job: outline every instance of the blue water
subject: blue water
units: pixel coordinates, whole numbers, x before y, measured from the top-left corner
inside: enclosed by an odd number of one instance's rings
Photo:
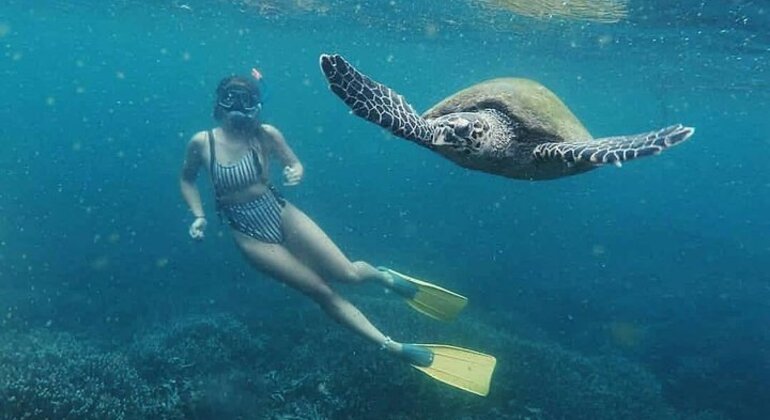
[[[770,419],[770,275],[766,274],[770,251],[770,171],[770,6],[759,1],[697,2],[630,1],[628,18],[615,24],[553,19],[542,21],[478,8],[470,1],[391,2],[287,1],[45,2],[6,0],[0,7],[0,143],[0,351],[0,418],[33,418],[627,418]],[[463,292],[472,302],[462,320],[449,326],[422,320],[375,287],[338,287],[393,338],[419,342],[443,341],[492,353],[500,360],[489,397],[480,399],[433,382],[329,321],[307,299],[253,271],[240,256],[223,225],[212,219],[206,241],[194,244],[186,235],[190,217],[178,191],[178,175],[186,143],[193,133],[211,127],[212,92],[221,76],[246,72],[255,65],[263,71],[268,91],[264,119],[279,127],[304,164],[307,174],[301,186],[282,189],[287,198],[308,213],[351,258],[387,265]],[[360,69],[402,93],[420,111],[457,90],[491,77],[518,76],[536,79],[556,92],[596,137],[643,132],[679,122],[697,128],[693,139],[656,157],[549,182],[524,182],[468,171],[353,116],[328,89],[317,64],[320,53],[342,53]],[[211,190],[201,181],[206,209],[213,215]]]

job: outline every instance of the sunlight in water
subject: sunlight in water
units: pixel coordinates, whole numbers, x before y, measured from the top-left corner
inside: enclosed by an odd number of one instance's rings
[[[429,37],[436,34],[436,22],[455,27],[465,24],[473,25],[482,22],[489,25],[491,13],[495,19],[502,17],[513,22],[512,15],[546,21],[553,19],[564,19],[605,23],[617,23],[628,16],[628,0],[456,0],[446,3],[442,6],[430,8],[426,14],[420,14],[419,9],[403,2],[373,3],[364,2],[353,5],[343,0],[235,0],[234,3],[243,10],[258,14],[264,18],[276,19],[309,15],[342,18],[372,24],[376,22],[386,22],[390,25],[403,29],[418,28],[425,25],[426,33]],[[497,31],[512,29],[493,25]],[[406,20],[398,17],[404,12],[410,17]]]
[[[267,16],[272,16],[289,13],[310,13],[323,15],[329,12],[331,8],[329,2],[320,0],[242,0],[242,6],[249,9],[257,11],[260,15]]]
[[[471,0],[483,7],[491,9],[509,11],[519,15],[540,19],[561,18],[592,21],[604,23],[615,23],[627,17],[627,0]]]

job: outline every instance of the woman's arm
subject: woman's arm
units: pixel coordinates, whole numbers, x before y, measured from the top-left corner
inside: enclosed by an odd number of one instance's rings
[[[199,191],[195,182],[201,166],[203,162],[202,153],[202,145],[205,144],[205,132],[200,132],[193,137],[188,144],[185,157],[180,176],[180,187],[183,198],[196,218],[203,218],[205,214],[203,210]]]
[[[304,174],[304,168],[294,152],[289,146],[281,132],[273,126],[265,124],[263,128],[271,141],[271,150],[277,155],[284,167],[283,174],[285,178],[284,185],[295,185],[300,182]]]

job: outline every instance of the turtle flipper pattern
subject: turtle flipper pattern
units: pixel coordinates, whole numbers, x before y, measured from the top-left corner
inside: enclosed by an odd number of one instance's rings
[[[585,163],[594,165],[613,164],[619,165],[626,161],[638,158],[657,154],[670,147],[687,140],[694,132],[694,128],[681,125],[675,125],[660,130],[636,135],[610,137],[593,140],[574,142],[551,142],[538,145],[533,152],[534,158],[543,161],[561,161],[571,164],[578,164]]]
[[[326,77],[331,90],[347,104],[354,114],[389,130],[395,135],[418,143],[429,148],[434,129],[407,103],[403,97],[386,86],[371,79],[357,70],[340,55],[330,55],[324,54],[320,56],[321,68]]]

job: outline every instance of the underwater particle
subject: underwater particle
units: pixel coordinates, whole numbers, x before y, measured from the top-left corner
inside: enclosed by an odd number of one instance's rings
[[[50,107],[55,105],[56,101],[54,97],[50,96],[45,99],[45,104]]]
[[[190,61],[191,59],[191,55],[190,53],[185,51],[182,55],[182,60],[185,61]]]
[[[596,245],[593,245],[592,250],[591,252],[593,256],[597,257],[602,256],[606,254],[606,247],[602,245],[598,244],[594,244]]]
[[[597,42],[598,43],[600,47],[604,47],[612,43],[614,39],[611,35],[603,35],[598,37]]]
[[[610,334],[613,341],[616,345],[627,348],[637,347],[641,341],[643,334],[642,330],[632,323],[623,321],[613,321],[609,327]]]
[[[76,86],[75,92],[78,94],[83,94],[85,92],[85,88],[82,86],[78,86],[77,88]]]
[[[46,326],[47,328],[51,326],[52,324],[52,320],[49,319],[45,324],[45,328]]]
[[[163,268],[167,266],[169,262],[169,259],[164,257],[162,257],[157,259],[155,264],[157,268]]]
[[[85,64],[83,60],[79,59],[75,61],[76,68],[77,67],[81,68],[85,66]]]
[[[108,237],[108,242],[112,244],[117,243],[120,239],[120,234],[116,232],[112,232]]]
[[[102,256],[93,260],[90,265],[91,269],[95,271],[103,271],[109,266],[110,262],[109,258],[106,256]]]
[[[5,37],[9,32],[10,34],[10,27],[7,23],[3,22],[0,22],[0,38],[1,38]]]
[[[120,80],[124,80],[126,76],[125,77],[125,73],[121,71],[117,71],[115,77]]]
[[[438,36],[439,30],[439,26],[434,23],[430,22],[426,24],[424,29],[424,33],[427,38],[435,38]]]
[[[74,151],[76,152],[82,150],[82,143],[78,141],[77,141],[73,143],[71,147],[73,152]]]
[[[19,61],[21,60],[23,56],[22,53],[18,52],[14,52],[11,57],[13,61]]]

